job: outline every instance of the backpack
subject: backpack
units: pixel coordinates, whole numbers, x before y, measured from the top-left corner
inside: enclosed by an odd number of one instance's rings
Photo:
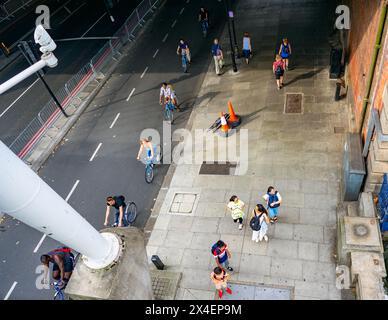
[[[218,255],[220,252],[220,250],[216,242],[211,248],[211,252],[214,256],[214,252],[216,252]]]
[[[117,197],[123,202],[124,204],[125,202],[125,197],[122,195],[121,195]]]
[[[277,74],[281,74],[283,72],[283,68],[281,67],[280,63],[279,63],[276,68],[275,73]]]
[[[261,227],[260,219],[263,213],[262,213],[258,216],[254,215],[250,221],[250,226],[253,231],[258,231],[262,228]]]
[[[283,44],[282,43],[283,47],[283,52],[287,54],[289,54],[289,46],[288,45],[286,46]]]

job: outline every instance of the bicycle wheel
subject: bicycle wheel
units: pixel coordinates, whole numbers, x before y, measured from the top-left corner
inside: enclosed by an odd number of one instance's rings
[[[65,298],[64,299],[64,294],[62,290],[58,290],[60,291],[56,291],[54,295],[54,300],[64,300]]]
[[[137,207],[135,203],[133,202],[131,202],[127,205],[125,213],[127,222],[130,224],[132,224],[135,220],[137,216]]]
[[[150,166],[149,163],[146,167],[145,172],[145,181],[149,184],[153,181],[154,175],[153,169],[151,164]]]
[[[173,115],[172,110],[170,110],[166,105],[166,109],[164,111],[164,118],[167,122],[168,121],[172,122],[173,120]]]

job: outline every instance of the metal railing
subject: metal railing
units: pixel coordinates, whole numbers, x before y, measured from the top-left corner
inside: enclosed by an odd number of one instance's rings
[[[137,7],[113,36],[90,60],[82,69],[69,80],[68,80],[64,86],[56,92],[56,97],[66,111],[71,105],[76,110],[80,104],[75,104],[75,99],[82,100],[77,95],[81,92],[83,88],[93,81],[98,81],[100,75],[107,71],[107,68],[112,60],[117,60],[117,57],[121,55],[120,49],[126,44],[134,40],[137,31],[144,26],[146,19],[154,13],[160,0],[143,0]],[[54,127],[57,121],[63,117],[63,115],[58,108],[52,98],[40,111],[38,114],[16,138],[9,146],[12,151],[22,159],[24,159],[29,155],[48,129]]]

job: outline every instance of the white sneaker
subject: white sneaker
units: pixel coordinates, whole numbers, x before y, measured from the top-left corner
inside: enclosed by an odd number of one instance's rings
[[[268,241],[269,240],[267,235],[264,235],[264,239],[267,243]]]
[[[257,244],[259,241],[258,237],[255,241]]]
[[[239,226],[239,230],[242,230],[243,226],[241,223]]]

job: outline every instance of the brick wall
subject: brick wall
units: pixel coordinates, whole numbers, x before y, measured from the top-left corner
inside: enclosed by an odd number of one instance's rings
[[[368,75],[370,70],[375,41],[377,32],[381,9],[383,4],[383,0],[348,0],[347,3],[350,8],[351,24],[351,28],[349,36],[349,46],[348,51],[349,53],[348,62],[350,86],[352,87],[350,101],[352,105],[355,117],[356,124],[359,125],[361,120],[361,112],[364,98],[366,94],[366,90]]]

